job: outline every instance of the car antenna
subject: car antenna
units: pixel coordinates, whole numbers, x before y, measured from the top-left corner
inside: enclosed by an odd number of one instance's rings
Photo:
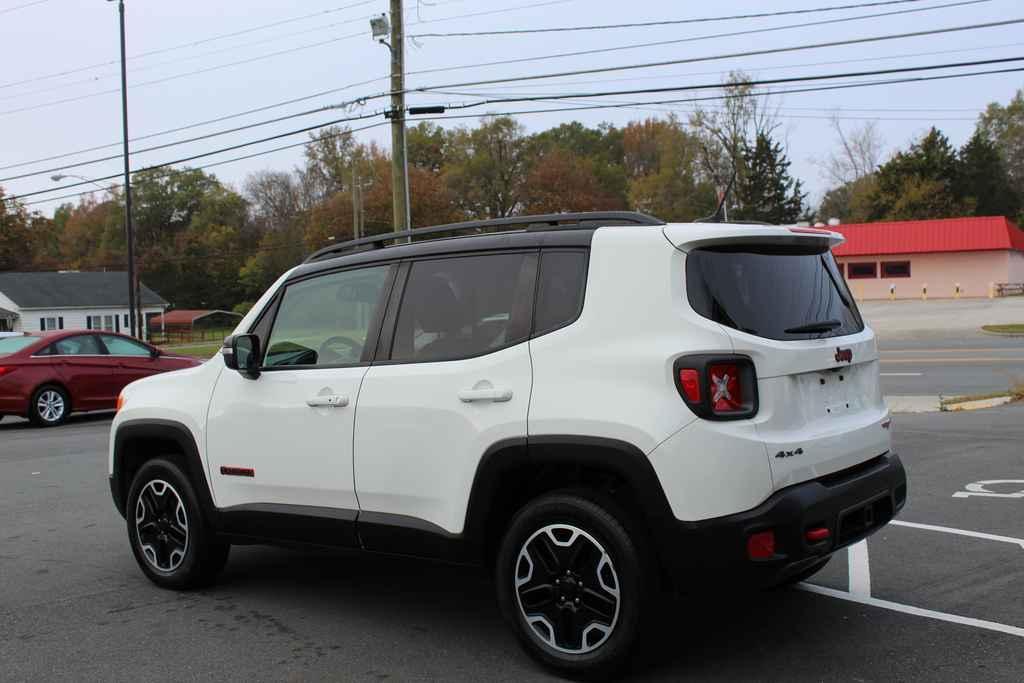
[[[718,204],[714,213],[695,222],[716,223],[727,222],[726,204],[727,200],[736,180],[736,171],[734,166],[733,172],[727,185],[721,196]]]

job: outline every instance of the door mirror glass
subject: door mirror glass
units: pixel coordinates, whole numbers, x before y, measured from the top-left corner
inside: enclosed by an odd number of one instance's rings
[[[229,368],[235,369],[243,375],[251,379],[256,379],[259,375],[260,359],[259,338],[254,334],[236,335],[231,341],[231,355],[225,355],[225,361]]]

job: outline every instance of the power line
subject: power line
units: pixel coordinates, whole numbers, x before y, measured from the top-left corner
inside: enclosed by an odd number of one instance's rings
[[[126,59],[130,61],[187,48],[194,47],[227,38],[235,37],[265,29],[279,26],[329,14],[369,4],[374,4],[377,0],[363,0],[356,3],[289,18],[228,33],[216,35],[201,39],[131,55]],[[118,64],[118,60],[112,60],[37,76],[19,81],[0,84],[0,89],[71,75],[94,69]],[[367,17],[361,17],[357,20],[362,20]]]
[[[185,72],[158,79],[133,84],[133,87],[141,87],[163,83],[170,81],[285,55],[363,36],[365,32],[361,31],[356,33],[292,47],[244,59]],[[469,13],[411,23],[431,23],[508,12],[576,1],[574,0],[544,0],[546,1],[479,12]],[[2,111],[0,115],[7,115],[80,101],[119,92],[117,89],[109,89]],[[75,73],[91,69],[117,64],[116,60],[7,84],[0,85],[3,88]],[[0,99],[11,99],[61,89],[78,84],[92,82],[98,79],[88,79],[57,86],[27,93],[20,93]],[[174,50],[208,41],[187,44],[141,54],[132,58],[137,58],[165,51]],[[338,23],[338,26],[368,19],[370,15]],[[162,63],[154,66],[172,64],[197,57],[190,57]],[[242,45],[211,52],[207,55],[236,49],[247,46]],[[320,28],[290,34],[295,35],[324,29]],[[257,41],[251,45],[271,41]],[[114,78],[113,74],[101,78]],[[133,73],[143,69],[132,69]]]
[[[387,75],[361,81],[234,113],[130,138],[132,143],[241,117],[345,91],[355,87],[385,80]],[[1019,42],[991,45],[986,47],[894,54],[884,56],[760,67],[757,71],[764,71],[867,62],[982,51],[994,48],[1018,47],[1024,44]],[[506,85],[507,88],[545,87],[562,87],[566,85],[583,85],[642,80],[663,80],[669,78],[691,77],[721,74],[721,70],[662,75],[632,76],[628,78],[575,81],[562,81],[545,84],[523,83],[516,85]],[[121,147],[122,141],[105,144],[1,166],[0,171],[28,166],[110,148]],[[326,109],[322,107],[291,115],[297,117]]]
[[[570,32],[649,27],[704,23],[807,14],[913,3],[922,0],[888,0],[886,1],[793,10],[698,18],[598,25],[593,25],[524,29],[413,34],[408,38],[457,37],[512,35],[559,32]]]
[[[795,83],[843,78],[855,78],[867,76],[886,75],[923,71],[1010,63],[1024,61],[1024,56],[911,67],[902,67],[878,70],[788,77],[769,79],[757,79],[743,82],[743,85],[758,86],[767,86],[785,83]],[[657,93],[722,88],[722,83],[711,84],[634,89],[588,93],[577,93],[537,96],[520,96],[488,99],[465,104],[447,105],[447,109],[463,109],[498,103],[524,102],[556,99],[560,100],[618,95],[653,94]],[[434,88],[433,92],[443,92]]]
[[[1024,57],[994,60],[894,69],[796,77],[785,79],[767,79],[746,82],[752,86],[806,82],[816,80],[857,77],[949,68],[1024,61]],[[152,170],[218,154],[306,132],[331,125],[368,118],[376,114],[366,114],[335,120],[272,136],[145,167],[132,172]],[[985,75],[1022,72],[1024,67],[931,76],[919,76],[872,82],[859,82],[789,91],[794,92],[807,92],[948,79]],[[699,90],[722,89],[723,84],[707,84],[644,89],[640,89],[548,96],[543,101],[559,100],[629,94],[646,94]],[[507,112],[508,115],[627,107],[631,106],[699,101],[706,99],[722,99],[718,97],[664,100],[655,102],[623,103],[554,109]],[[117,178],[120,174],[116,174],[50,188],[6,197],[7,201],[19,200],[23,198]],[[517,97],[452,106],[451,109],[464,109],[491,103],[536,101],[540,98]],[[456,115],[440,117],[418,117],[418,120],[442,120],[460,118],[478,118],[478,115]],[[761,96],[768,93],[755,93],[750,94]]]
[[[34,0],[34,1],[21,4],[5,8],[0,9],[0,15],[5,14],[37,5],[45,3],[51,0]]]
[[[959,0],[955,2],[926,7],[917,7],[892,11],[808,22],[722,33],[703,35],[677,39],[637,43],[610,47],[510,59],[481,62],[469,66],[477,68],[531,62],[608,53],[626,50],[672,45],[709,40],[758,34],[792,29],[812,27],[928,11],[991,2],[991,0]],[[466,69],[468,67],[460,66],[434,68],[408,72],[407,75],[419,75]]]
[[[953,33],[979,29],[1001,27],[1024,23],[1024,17],[1000,21],[956,26],[943,28],[825,42],[801,44],[801,45],[726,53],[717,55],[638,63],[623,65],[561,71],[512,77],[507,77],[451,83],[438,86],[428,86],[416,88],[407,88],[405,92],[429,92],[430,90],[548,79],[569,76],[632,70],[727,59],[794,52],[833,47],[866,44],[901,39]]]

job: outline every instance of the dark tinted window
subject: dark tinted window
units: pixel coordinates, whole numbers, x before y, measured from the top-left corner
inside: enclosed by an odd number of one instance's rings
[[[515,253],[472,256],[413,262],[397,319],[391,359],[406,361],[431,361],[464,358],[491,352],[526,339],[529,332],[536,259],[536,254]]]
[[[285,291],[275,318],[268,342],[264,363],[266,367],[299,366],[349,365],[360,362],[372,322],[376,319],[382,302],[384,286],[387,281],[390,267],[386,265],[326,274],[289,285]]]
[[[534,326],[536,336],[563,326],[575,320],[581,311],[584,296],[586,269],[586,253],[579,251],[546,251],[541,258]]]
[[[792,340],[846,335],[861,331],[864,327],[855,305],[830,253],[795,252],[791,249],[697,250],[690,253],[685,264],[689,302],[696,312],[723,325],[759,336],[779,340]]]
[[[882,276],[889,278],[909,278],[911,275],[910,261],[896,261],[894,262],[882,262],[881,266],[882,270]]]
[[[100,345],[96,335],[80,335],[66,338],[53,343],[50,347],[50,351],[51,355],[104,355],[105,351]]]
[[[859,263],[847,263],[847,275],[848,279],[872,279],[877,277],[877,270],[876,263],[872,262],[863,262]]]

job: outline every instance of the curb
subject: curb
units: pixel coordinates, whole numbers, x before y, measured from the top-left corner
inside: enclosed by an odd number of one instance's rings
[[[1004,396],[993,398],[961,402],[943,405],[941,409],[948,412],[969,411],[1000,406],[1009,403],[1013,400],[1013,396]]]
[[[987,335],[1001,337],[1020,338],[1024,338],[1024,333],[1008,332],[1003,332],[991,331],[979,328],[982,333]]]

